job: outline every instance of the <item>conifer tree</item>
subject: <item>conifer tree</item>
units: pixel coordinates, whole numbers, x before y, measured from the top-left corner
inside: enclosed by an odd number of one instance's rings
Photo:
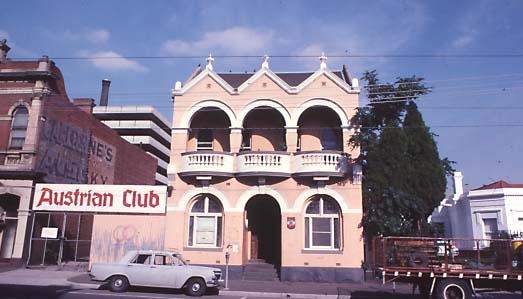
[[[364,214],[361,224],[367,237],[382,235],[409,235],[420,234],[427,217],[443,198],[446,184],[445,172],[453,171],[450,160],[446,159],[440,160],[436,144],[430,131],[426,126],[414,102],[417,98],[430,92],[430,88],[423,84],[423,78],[414,77],[406,78],[399,78],[393,83],[381,83],[376,71],[366,71],[362,79],[366,84],[365,89],[370,105],[359,108],[352,122],[359,126],[359,133],[353,136],[350,142],[361,149],[358,159],[363,169],[363,202]]]
[[[426,219],[438,205],[445,194],[446,183],[445,170],[444,166],[440,158],[434,136],[426,125],[417,107],[416,103],[410,102],[407,107],[405,118],[403,122],[403,127],[407,140],[407,157],[409,164],[405,178],[406,184],[405,188],[406,192],[421,200],[419,207],[420,211],[416,222],[417,226],[417,230],[421,232],[426,225]]]

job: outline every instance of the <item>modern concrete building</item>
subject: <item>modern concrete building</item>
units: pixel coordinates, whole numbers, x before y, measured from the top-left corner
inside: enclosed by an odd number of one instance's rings
[[[77,213],[42,211],[32,212],[32,197],[36,183],[85,184],[133,184],[154,185],[155,160],[143,151],[127,142],[91,115],[91,110],[94,105],[92,99],[75,99],[74,103],[70,102],[66,92],[63,75],[55,63],[45,56],[37,61],[12,61],[6,57],[10,48],[4,39],[0,43],[0,218],[0,262],[20,263],[57,263],[56,257],[60,251],[65,260],[89,257],[93,217],[93,213]],[[42,227],[56,226],[62,239],[42,238]]]
[[[171,138],[171,123],[152,106],[105,106],[101,105],[93,108],[93,115],[118,133],[122,138],[144,150],[158,161],[155,182],[158,185],[167,185],[167,169],[169,161]]]
[[[173,125],[169,171],[169,183],[174,188],[167,203],[165,248],[178,248],[191,263],[224,266],[228,253],[231,275],[247,277],[250,265],[273,264],[281,280],[294,281],[362,281],[363,244],[359,225],[362,215],[361,168],[353,161],[359,154],[359,149],[351,147],[348,142],[354,131],[350,123],[358,103],[359,88],[357,79],[351,77],[345,65],[340,71],[331,71],[327,66],[327,57],[321,55],[318,69],[314,72],[276,73],[269,68],[269,57],[265,56],[260,70],[253,73],[216,73],[213,68],[213,59],[210,55],[204,70],[197,69],[185,83],[177,82],[173,91]]]

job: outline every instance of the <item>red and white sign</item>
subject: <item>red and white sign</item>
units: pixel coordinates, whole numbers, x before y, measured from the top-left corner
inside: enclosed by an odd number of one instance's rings
[[[87,184],[83,185],[79,184],[37,184],[33,201],[33,210],[58,211],[98,212],[121,213],[153,213],[162,214],[166,212],[167,190],[167,186],[133,185],[97,185]]]

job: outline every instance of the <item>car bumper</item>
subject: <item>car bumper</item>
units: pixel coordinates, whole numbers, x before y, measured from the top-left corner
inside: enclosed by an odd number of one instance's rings
[[[224,280],[222,279],[218,279],[220,280],[215,280],[207,281],[206,283],[207,287],[219,287],[224,286]]]

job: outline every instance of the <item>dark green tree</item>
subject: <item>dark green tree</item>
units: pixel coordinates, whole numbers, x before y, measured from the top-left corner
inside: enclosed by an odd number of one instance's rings
[[[376,71],[366,71],[361,79],[367,83],[364,88],[370,103],[366,106],[358,109],[353,121],[359,128],[358,134],[354,135],[350,142],[361,149],[358,159],[363,169],[363,202],[364,214],[361,224],[367,237],[382,235],[409,235],[420,234],[425,225],[425,220],[443,197],[446,184],[445,171],[452,171],[451,162],[446,159],[440,160],[433,136],[425,125],[421,116],[414,102],[417,98],[430,92],[430,88],[423,84],[423,78],[414,77],[406,78],[399,78],[393,83],[381,83]],[[429,166],[425,173],[422,168]],[[418,130],[412,130],[415,126]]]
[[[417,232],[423,232],[427,226],[426,219],[438,205],[445,194],[446,184],[446,180],[444,163],[440,158],[434,136],[426,125],[419,111],[415,102],[410,102],[407,107],[405,118],[403,122],[403,127],[407,140],[407,148],[408,170],[404,178],[406,183],[405,190],[408,193],[421,200],[418,206],[419,212],[418,217],[420,218],[416,219]]]

